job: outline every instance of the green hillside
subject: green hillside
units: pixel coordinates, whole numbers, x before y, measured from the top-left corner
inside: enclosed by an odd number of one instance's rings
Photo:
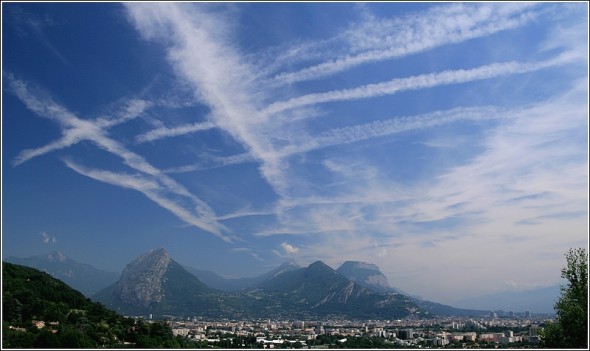
[[[46,273],[41,272],[35,269],[3,262],[2,267],[2,311],[3,325],[2,348],[64,348],[131,347],[152,348],[191,347],[185,339],[173,337],[170,327],[164,323],[149,323],[121,316],[99,304],[92,302],[77,291]]]

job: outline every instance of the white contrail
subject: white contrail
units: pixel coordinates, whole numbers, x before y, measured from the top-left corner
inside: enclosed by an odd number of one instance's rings
[[[335,101],[354,100],[395,94],[401,91],[414,90],[444,85],[462,83],[515,74],[521,74],[564,63],[575,58],[577,54],[567,53],[551,60],[529,63],[513,62],[496,63],[465,70],[451,70],[435,73],[425,74],[403,78],[398,78],[385,82],[361,86],[356,88],[339,90],[310,94],[271,104],[262,112],[266,115],[272,115],[282,111],[299,107]]]
[[[211,129],[216,127],[215,123],[209,122],[200,122],[198,123],[182,125],[177,127],[171,128],[161,128],[155,129],[140,135],[136,136],[136,141],[140,143],[158,140],[160,139],[188,134]]]
[[[280,152],[283,157],[293,154],[306,152],[331,146],[346,144],[399,133],[430,128],[455,122],[465,120],[486,120],[502,118],[507,118],[514,115],[518,110],[505,111],[497,109],[493,107],[459,107],[445,111],[436,111],[431,113],[420,115],[400,117],[375,121],[370,123],[329,130],[319,135],[305,138],[297,144],[294,143],[284,148]]]
[[[462,42],[470,39],[487,36],[503,30],[512,29],[530,22],[537,14],[533,11],[523,11],[530,8],[531,4],[508,5],[500,4],[453,4],[434,8],[423,14],[394,21],[377,21],[371,17],[360,29],[352,29],[345,34],[362,45],[366,42],[368,51],[356,55],[352,55],[329,61],[294,72],[280,73],[273,78],[276,83],[285,84],[322,78],[366,63],[375,62],[401,57],[426,51],[440,46]],[[387,45],[387,49],[377,48]]]
[[[186,223],[192,225],[215,235],[228,242],[232,242],[230,238],[223,235],[220,231],[221,226],[216,221],[209,221],[201,216],[195,215],[179,204],[170,198],[169,194],[166,194],[158,182],[140,175],[119,174],[108,171],[85,168],[69,160],[65,160],[66,165],[71,169],[78,173],[93,179],[114,185],[139,191],[161,207],[167,210]]]

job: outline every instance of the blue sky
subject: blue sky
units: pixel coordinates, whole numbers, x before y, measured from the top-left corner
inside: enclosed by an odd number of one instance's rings
[[[584,3],[6,3],[2,3],[2,254],[25,257],[58,249],[75,260],[116,272],[148,249],[163,247],[180,263],[234,277],[259,275],[292,258],[303,266],[319,259],[336,268],[347,259],[377,263],[393,286],[441,303],[502,290],[521,290],[559,283],[566,250],[588,244],[588,5]]]

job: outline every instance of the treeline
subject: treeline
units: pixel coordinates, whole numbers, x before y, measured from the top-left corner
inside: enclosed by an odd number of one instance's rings
[[[2,341],[2,348],[128,348],[132,347],[143,348],[194,348],[196,344],[180,336],[174,338],[170,326],[163,322],[151,323],[124,317],[89,299],[59,280],[35,269],[3,262],[2,267],[3,288],[2,295],[3,330]]]

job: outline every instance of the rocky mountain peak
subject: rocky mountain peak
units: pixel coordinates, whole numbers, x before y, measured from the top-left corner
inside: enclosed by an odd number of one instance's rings
[[[308,269],[321,270],[332,270],[332,268],[328,266],[328,265],[321,261],[316,261],[314,262],[308,266]]]
[[[377,265],[359,261],[345,261],[337,270],[337,272],[360,285],[368,288],[376,292],[389,292],[393,290],[390,286],[385,276],[380,271]]]
[[[278,267],[264,276],[264,280],[269,279],[271,279],[284,273],[287,272],[299,269],[302,268],[294,261],[296,260],[290,260],[283,263]]]
[[[301,268],[301,267],[294,259],[290,259],[281,264],[279,267],[290,268]]]
[[[352,270],[359,269],[363,269],[370,270],[379,271],[379,267],[378,266],[374,264],[361,261],[346,261],[341,265],[340,269],[345,269],[347,268]]]
[[[121,300],[133,306],[142,306],[147,307],[154,303],[159,303],[164,296],[163,282],[165,274],[171,261],[166,249],[161,248],[154,249],[140,256],[126,266],[122,273],[121,278],[117,284],[115,289]]]
[[[308,266],[308,267],[304,269],[304,273],[306,277],[320,277],[332,274],[336,272],[330,267],[328,265],[321,261],[316,261]]]
[[[302,268],[301,266],[297,264],[295,260],[288,260],[290,261],[286,261],[279,266],[275,271],[279,272],[285,272]]]

